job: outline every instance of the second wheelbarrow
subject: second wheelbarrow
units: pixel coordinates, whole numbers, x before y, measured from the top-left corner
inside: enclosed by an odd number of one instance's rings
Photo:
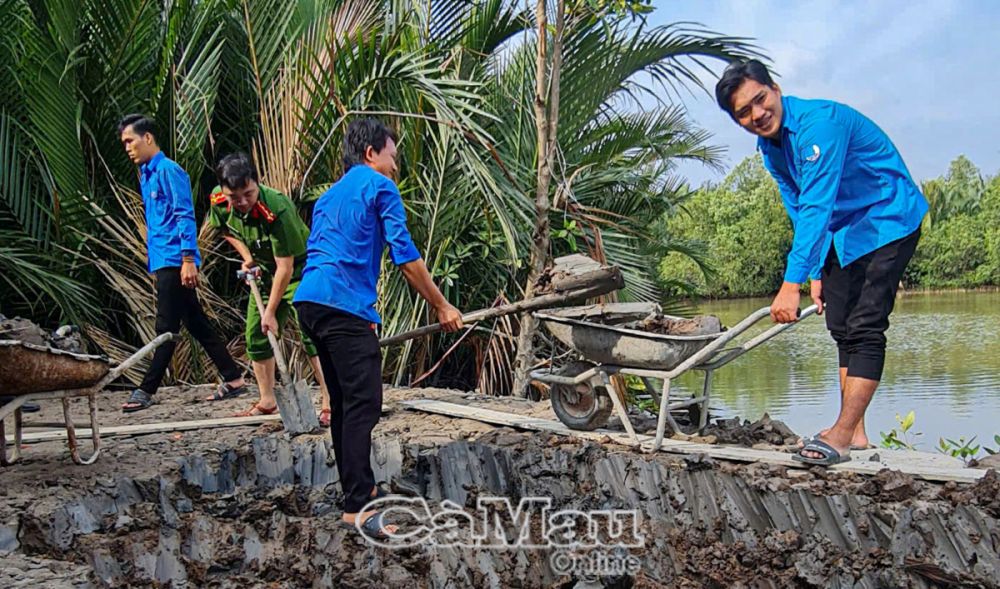
[[[618,395],[610,393],[612,374],[632,375],[640,378],[659,407],[654,451],[659,450],[668,423],[674,433],[682,431],[670,411],[687,408],[700,433],[707,423],[713,372],[814,314],[818,308],[814,305],[802,310],[797,322],[773,326],[735,347],[725,347],[761,320],[771,315],[769,307],[758,309],[727,331],[715,317],[703,317],[693,322],[688,321],[683,334],[659,333],[636,329],[644,321],[684,321],[679,318],[659,315],[660,307],[654,303],[612,303],[569,308],[548,312],[536,312],[535,316],[552,336],[576,352],[580,359],[558,370],[550,368],[532,371],[532,378],[552,385],[550,396],[554,412],[564,424],[573,429],[592,430],[605,425],[614,409],[628,433],[638,443],[638,438]],[[704,379],[701,395],[671,402],[671,381],[689,370],[703,371]],[[663,385],[658,389],[651,379],[662,379]]]

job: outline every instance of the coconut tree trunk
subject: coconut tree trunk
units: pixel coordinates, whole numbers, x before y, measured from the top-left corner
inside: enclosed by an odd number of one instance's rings
[[[551,63],[548,48],[548,25],[546,0],[538,0],[536,7],[538,34],[536,61],[536,84],[534,106],[537,134],[537,150],[538,154],[535,205],[536,214],[529,265],[529,273],[525,291],[525,299],[533,296],[535,282],[544,269],[549,257],[550,232],[549,219],[549,193],[552,175],[552,163],[557,143],[557,131],[559,107],[559,78],[562,62],[562,41],[565,24],[565,0],[557,0],[555,33],[552,38]],[[529,312],[521,315],[513,388],[515,395],[527,396],[530,378],[529,371],[534,362],[533,338],[538,324]]]

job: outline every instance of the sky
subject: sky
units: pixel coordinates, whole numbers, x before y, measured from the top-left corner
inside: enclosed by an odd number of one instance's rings
[[[748,37],[772,60],[770,67],[784,93],[805,98],[822,98],[849,104],[876,122],[896,144],[916,181],[944,175],[951,160],[963,153],[987,175],[1000,174],[1000,0],[884,0],[872,1],[712,0],[654,0],[655,10],[648,18],[650,26],[689,20],[726,35]],[[712,142],[726,148],[724,166],[727,171],[754,151],[755,137],[735,125],[708,94],[699,92],[682,98],[694,123],[713,134]],[[699,164],[684,163],[679,171],[695,185],[725,176]],[[710,92],[723,66],[714,64],[715,74],[702,77]]]

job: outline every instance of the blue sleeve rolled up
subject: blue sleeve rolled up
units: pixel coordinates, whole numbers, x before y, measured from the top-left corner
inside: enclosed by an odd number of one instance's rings
[[[406,224],[406,215],[400,194],[391,182],[385,182],[378,187],[376,198],[376,206],[385,241],[389,249],[392,261],[397,266],[417,260],[421,257],[419,252],[413,243]]]
[[[804,146],[800,154],[799,194],[793,217],[794,235],[791,250],[788,256],[784,281],[802,284],[808,278],[818,278],[823,255],[831,239],[829,228],[843,172],[845,159],[850,138],[846,129],[835,121],[824,118],[803,126],[800,146]]]
[[[191,187],[189,178],[185,171],[178,166],[172,166],[165,171],[164,177],[170,194],[171,211],[173,211],[174,221],[178,234],[182,251],[196,252],[198,248],[197,243],[197,229]]]

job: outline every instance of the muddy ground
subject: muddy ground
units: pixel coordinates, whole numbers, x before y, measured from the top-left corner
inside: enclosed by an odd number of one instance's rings
[[[994,472],[975,485],[931,484],[888,470],[875,477],[722,462],[699,456],[644,455],[614,444],[605,445],[404,410],[397,404],[402,399],[430,397],[552,419],[549,405],[516,400],[483,399],[447,390],[386,390],[386,411],[375,433],[375,475],[394,491],[422,496],[433,502],[448,499],[472,511],[479,497],[551,497],[554,509],[638,509],[643,547],[629,551],[642,566],[636,575],[600,578],[592,584],[554,570],[549,549],[498,550],[420,547],[393,550],[369,546],[354,530],[339,526],[339,485],[326,436],[284,439],[277,424],[105,439],[105,452],[96,465],[73,466],[62,442],[27,446],[23,463],[0,472],[0,587],[588,587],[995,587],[1000,560],[1000,481]],[[126,393],[101,398],[102,425],[224,417],[248,406],[250,397],[210,404],[202,401],[210,387],[164,389],[153,409],[124,417],[118,409]],[[26,415],[28,425],[61,420],[59,403],[47,402],[41,413]],[[82,423],[86,405],[76,407]]]

